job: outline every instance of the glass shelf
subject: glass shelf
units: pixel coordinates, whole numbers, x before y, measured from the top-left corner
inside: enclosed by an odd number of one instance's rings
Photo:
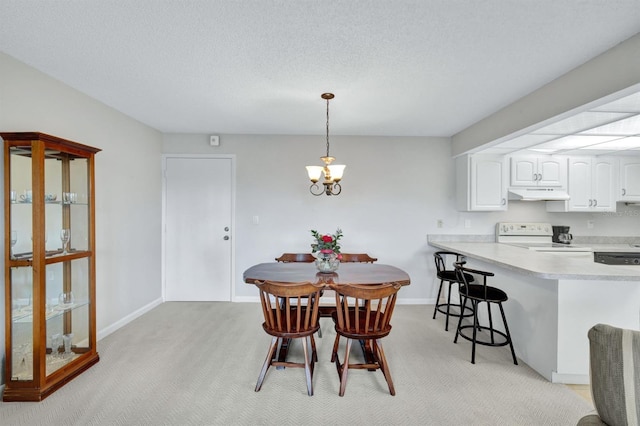
[[[82,301],[64,305],[58,304],[46,309],[45,314],[47,321],[53,318],[61,316],[64,312],[70,311],[89,304],[89,301]],[[23,307],[12,310],[12,322],[17,323],[29,323],[33,321],[32,310],[32,305]]]
[[[51,258],[70,255],[84,253],[88,253],[87,251],[74,249],[73,248],[68,250],[66,254],[64,254],[62,249],[51,250],[47,250],[45,254],[45,258]],[[33,259],[33,252],[26,252],[24,253],[17,253],[13,255],[13,260],[22,260],[22,261],[26,260],[28,261]]]

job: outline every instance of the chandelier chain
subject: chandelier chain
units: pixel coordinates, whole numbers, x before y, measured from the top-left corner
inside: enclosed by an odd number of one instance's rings
[[[327,102],[326,117],[326,148],[327,152],[326,156],[329,157],[329,100],[327,97],[326,102]]]

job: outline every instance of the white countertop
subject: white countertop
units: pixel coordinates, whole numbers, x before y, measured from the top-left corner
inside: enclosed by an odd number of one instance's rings
[[[640,266],[606,265],[594,262],[593,253],[589,252],[560,253],[538,252],[524,248],[492,242],[479,242],[433,241],[430,237],[429,244],[440,249],[459,253],[473,259],[477,259],[519,272],[526,275],[555,280],[568,279],[627,281],[640,281]],[[640,248],[635,248],[625,244],[580,244],[589,246],[595,251],[617,251],[640,252]]]

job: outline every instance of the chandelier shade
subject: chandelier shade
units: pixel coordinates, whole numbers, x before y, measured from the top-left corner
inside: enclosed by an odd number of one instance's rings
[[[324,93],[320,96],[326,100],[326,156],[320,158],[324,164],[323,166],[306,166],[308,177],[311,182],[310,191],[313,195],[318,196],[324,194],[329,195],[339,195],[341,192],[341,186],[339,183],[342,179],[346,165],[330,164],[336,159],[330,156],[329,129],[329,100],[334,98],[333,93]],[[322,179],[322,188],[318,183]]]

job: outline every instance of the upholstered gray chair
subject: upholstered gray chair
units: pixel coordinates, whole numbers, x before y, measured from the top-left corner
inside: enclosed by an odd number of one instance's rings
[[[640,331],[631,330],[618,328],[603,324],[597,324],[589,330],[588,336],[590,343],[590,369],[591,391],[597,414],[587,415],[578,421],[578,426],[603,425],[615,426],[622,425],[640,425]]]

